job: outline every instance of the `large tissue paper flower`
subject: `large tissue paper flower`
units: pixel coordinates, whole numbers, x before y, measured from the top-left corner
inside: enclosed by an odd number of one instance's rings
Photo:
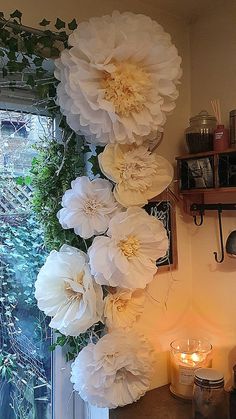
[[[173,167],[166,159],[158,155],[156,151],[151,153],[146,145],[139,146],[135,145],[128,145],[110,144],[105,147],[103,152],[99,154],[99,164],[101,169],[105,176],[112,180],[116,185],[113,193],[118,202],[125,207],[134,205],[139,206],[143,206],[148,203],[148,200],[163,192],[169,185],[173,178]]]
[[[74,131],[83,133],[89,141],[98,144],[143,142],[143,137],[150,136],[155,137],[158,131],[163,131],[163,126],[166,121],[166,113],[174,109],[178,93],[176,88],[182,73],[180,67],[181,60],[175,47],[172,43],[170,35],[166,33],[160,25],[147,16],[140,14],[114,12],[110,15],[91,19],[87,22],[81,23],[77,29],[69,36],[69,44],[72,48],[63,50],[60,58],[55,61],[56,68],[55,76],[60,82],[57,88],[58,103],[70,126]]]
[[[131,289],[140,288],[144,288],[152,279],[157,270],[156,264],[156,260],[165,255],[168,248],[168,241],[167,234],[162,222],[146,213],[145,210],[138,207],[130,207],[124,212],[117,214],[111,219],[107,233],[107,237],[96,237],[88,251],[92,275],[98,284]]]
[[[95,283],[91,275],[87,260],[87,255],[81,251],[70,246],[63,245],[59,252],[53,250],[49,255],[44,266],[41,269],[35,284],[36,290],[35,295],[38,302],[39,309],[52,318],[50,323],[50,327],[55,328],[65,335],[77,336],[85,331],[95,323],[101,320],[103,310],[102,291],[101,287]]]
[[[138,317],[142,314],[144,309],[145,293],[144,291],[139,289],[135,290],[121,289],[117,288],[117,290],[113,293],[109,293],[104,300],[104,320],[107,327],[111,330],[118,328],[129,328],[137,321]]]
[[[63,208],[57,214],[59,221],[64,229],[74,228],[75,233],[86,239],[94,235],[103,233],[107,230],[110,219],[118,209],[118,204],[115,200],[112,191],[112,185],[108,180],[102,179],[94,179],[91,181],[85,176],[77,178],[71,182],[71,189],[67,190],[63,196],[62,201]]]
[[[72,375],[71,380],[74,384],[74,388],[80,395],[83,400],[99,407],[115,408],[118,406],[123,406],[138,400],[149,388],[153,370],[152,363],[152,353],[149,342],[142,336],[133,332],[127,334],[119,331],[115,331],[106,335],[99,340],[96,345],[91,343],[81,351],[72,365]]]

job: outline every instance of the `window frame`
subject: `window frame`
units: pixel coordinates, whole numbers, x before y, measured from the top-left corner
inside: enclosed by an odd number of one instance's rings
[[[52,411],[52,419],[109,419],[109,409],[105,408],[98,408],[89,404],[81,399],[78,393],[74,391],[70,378],[71,362],[66,362],[65,349],[58,346],[52,353],[51,363],[52,373],[51,371],[52,391],[51,395]],[[44,110],[46,109],[35,108],[33,104],[36,98],[34,94],[28,91],[20,90],[21,93],[20,98],[17,94],[17,88],[14,92],[8,89],[4,89],[4,93],[0,99],[0,108],[1,110],[18,111],[35,114],[37,109],[37,113],[43,116],[51,116]],[[55,117],[55,134],[60,140],[60,131],[57,124],[57,120]],[[55,339],[55,333],[53,333],[53,342]]]
[[[66,359],[63,348],[58,348],[52,352],[51,363],[51,382],[52,388],[51,392],[52,414],[52,419],[73,419],[80,418],[86,419],[83,415],[84,409],[84,402],[79,397],[75,397],[72,384],[70,381],[70,363],[65,361]],[[4,88],[4,95],[1,95],[0,102],[0,110],[5,110],[35,114],[36,114],[36,109],[33,105],[36,96],[32,93],[29,97],[29,93],[27,90],[27,94],[24,100],[24,91],[21,89],[21,98],[16,94],[17,90],[13,91]],[[37,113],[42,116],[51,116],[43,109],[37,108]],[[57,121],[55,120],[55,133],[59,132]],[[53,342],[55,338],[55,334],[53,332]],[[8,91],[10,96],[10,101],[8,97]],[[77,412],[80,412],[77,417]],[[78,401],[74,401],[78,398]]]

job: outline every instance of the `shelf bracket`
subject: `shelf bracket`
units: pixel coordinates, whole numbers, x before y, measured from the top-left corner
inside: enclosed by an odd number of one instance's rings
[[[190,208],[190,210],[192,213],[195,225],[200,226],[203,224],[203,213],[206,211],[217,211],[218,213],[219,230],[220,236],[220,240],[221,256],[219,257],[217,253],[218,252],[214,252],[215,260],[218,263],[222,263],[224,259],[224,250],[223,237],[222,220],[221,216],[223,211],[227,210],[231,211],[235,211],[236,209],[236,203],[229,203],[221,204],[223,203],[211,204],[201,204],[193,203]],[[196,213],[200,214],[200,220],[201,221],[197,222],[197,217]]]

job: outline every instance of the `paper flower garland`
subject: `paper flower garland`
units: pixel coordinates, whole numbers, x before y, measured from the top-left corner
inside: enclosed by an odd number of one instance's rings
[[[110,331],[117,328],[128,328],[132,326],[137,320],[137,319],[142,313],[144,309],[145,292],[141,290],[135,290],[135,291],[124,289],[118,289],[114,293],[110,293],[105,297],[104,302],[104,320],[106,325]]]
[[[139,14],[113,12],[111,16],[104,16],[97,18],[93,18],[83,23],[70,35],[69,40],[70,49],[63,50],[60,58],[55,61],[56,66],[55,77],[60,81],[57,91],[58,102],[62,113],[66,116],[68,125],[76,132],[82,132],[90,142],[97,144],[118,143],[141,143],[149,136],[156,136],[157,131],[162,131],[166,120],[166,114],[174,109],[178,93],[176,88],[182,73],[180,67],[181,60],[175,47],[171,41],[170,35],[165,32],[161,26],[149,17]]]
[[[148,146],[124,145],[106,145],[103,152],[99,154],[99,164],[103,173],[116,184],[114,191],[114,196],[119,203],[125,207],[134,205],[139,206],[143,206],[148,203],[148,200],[158,195],[168,187],[173,178],[173,166],[165,159],[158,155],[156,151],[152,153],[148,150]]]
[[[102,293],[102,289],[92,279],[87,262],[87,255],[74,247],[63,245],[59,252],[52,251],[38,274],[38,278],[35,284],[36,290],[35,296],[38,301],[38,306],[44,313],[52,318],[50,326],[58,330],[65,335],[76,336],[84,332],[91,326],[101,320],[103,310]]]
[[[165,255],[168,248],[168,240],[166,231],[162,223],[153,216],[148,215],[143,209],[136,207],[130,207],[124,212],[116,215],[111,219],[107,233],[107,237],[95,237],[92,245],[88,251],[90,261],[91,271],[94,276],[95,280],[98,284],[131,289],[140,288],[145,288],[148,283],[151,282],[157,270],[156,264],[156,260]]]
[[[113,408],[131,403],[139,399],[149,388],[152,375],[152,354],[149,342],[139,335],[133,332],[125,333],[117,331],[106,335],[100,339],[96,345],[91,343],[81,351],[72,366],[72,375],[71,380],[74,385],[74,389],[79,392],[82,399],[90,403],[99,407],[104,407]]]
[[[63,208],[58,212],[58,218],[63,228],[74,228],[75,233],[86,239],[91,237],[96,234],[104,233],[107,230],[109,222],[112,216],[118,209],[118,205],[114,198],[112,191],[112,185],[108,180],[102,179],[95,179],[91,181],[85,176],[81,176],[71,182],[71,189],[66,191],[62,199]]]
[[[181,76],[180,58],[169,36],[161,26],[148,17],[140,14],[114,12],[111,16],[93,18],[79,26],[69,37],[69,49],[65,49],[56,61],[55,77],[59,80],[57,91],[57,102],[70,127],[77,133],[83,132],[88,142],[106,146],[98,158],[101,171],[109,180],[98,178],[91,180],[85,176],[76,178],[62,197],[62,209],[56,214],[63,229],[71,229],[82,238],[85,248],[89,247],[87,255],[72,246],[63,246],[60,250],[51,252],[36,281],[36,296],[39,308],[52,318],[50,325],[65,335],[78,336],[99,321],[104,323],[105,336],[83,348],[72,365],[72,380],[75,389],[84,400],[99,407],[115,408],[136,401],[148,390],[153,367],[150,347],[147,341],[132,329],[144,309],[145,289],[157,271],[156,261],[166,255],[169,245],[166,230],[160,220],[150,215],[141,207],[168,187],[173,177],[173,168],[168,161],[150,149],[149,144],[163,128],[167,113],[174,109],[178,92],[176,87]]]

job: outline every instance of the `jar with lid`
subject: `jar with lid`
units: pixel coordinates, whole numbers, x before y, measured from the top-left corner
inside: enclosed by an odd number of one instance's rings
[[[204,110],[195,116],[190,118],[190,125],[185,131],[186,140],[188,148],[190,153],[198,153],[208,151],[213,151],[213,146],[214,132],[216,128],[216,117],[209,115],[207,111]]]
[[[193,419],[229,419],[229,403],[228,396],[224,388],[224,378],[222,374],[218,371],[210,368],[203,368],[195,371],[194,381],[193,398]]]
[[[236,148],[236,109],[230,111],[230,145],[232,148]]]

